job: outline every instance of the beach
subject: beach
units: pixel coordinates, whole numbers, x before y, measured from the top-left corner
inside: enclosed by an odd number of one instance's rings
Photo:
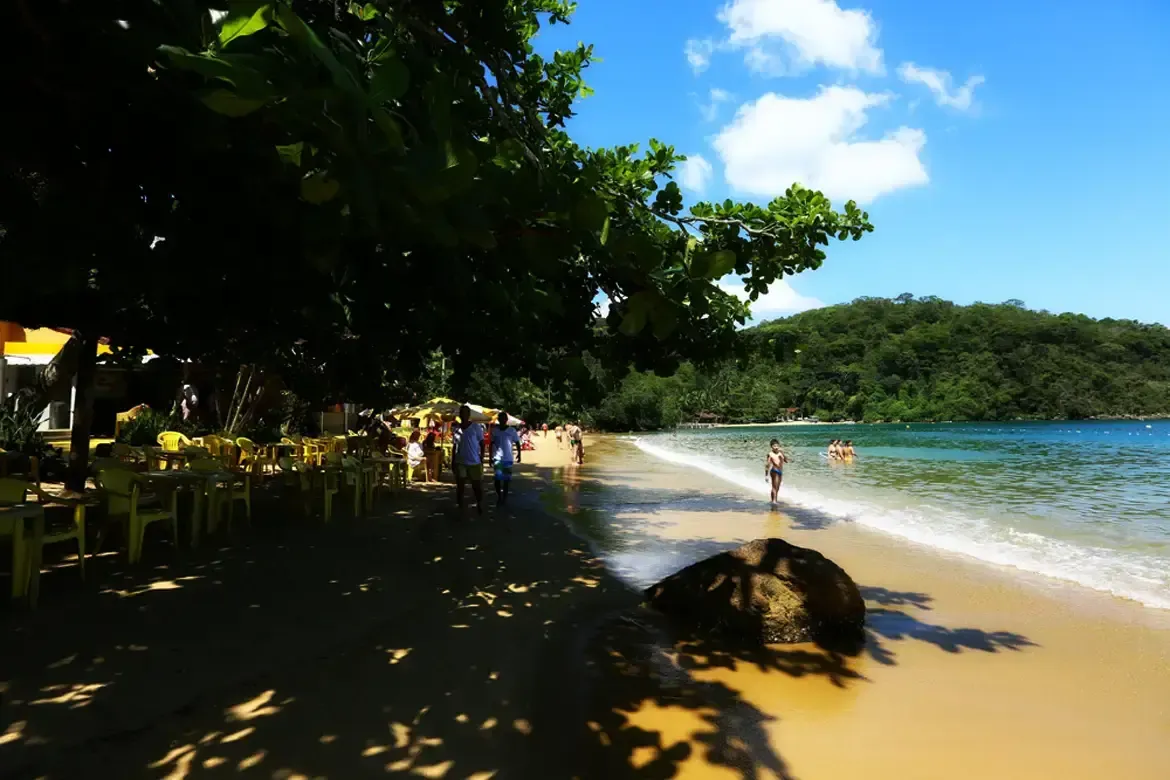
[[[1170,613],[1079,587],[931,550],[846,523],[819,523],[816,513],[769,511],[765,503],[695,469],[650,458],[627,442],[607,441],[592,459],[594,504],[607,491],[619,493],[609,546],[611,564],[640,585],[742,540],[773,536],[818,550],[842,566],[858,584],[867,602],[867,649],[856,659],[846,659],[809,647],[776,648],[741,658],[663,646],[659,663],[672,662],[687,681],[657,684],[616,724],[662,734],[664,751],[684,756],[678,777],[1057,778],[1170,777]],[[692,687],[725,704],[722,713],[692,702],[671,706],[672,686]],[[720,728],[743,729],[738,741],[719,737]],[[590,498],[576,497],[577,512],[591,513]],[[749,762],[759,774],[741,774]],[[630,705],[620,689],[610,693]]]
[[[524,457],[509,510],[488,509],[482,518],[456,515],[449,485],[419,487],[382,501],[371,515],[322,525],[310,520],[258,526],[240,542],[172,557],[164,545],[147,551],[143,568],[125,570],[116,555],[97,562],[80,597],[67,571],[45,574],[41,610],[7,617],[0,657],[0,778],[366,777],[523,778],[685,777],[690,778],[1165,778],[1170,770],[1170,613],[1050,580],[1017,576],[843,524],[818,525],[810,514],[773,512],[708,475],[655,459],[615,438],[589,436],[586,465],[574,468],[550,438]],[[799,645],[738,652],[702,643],[678,644],[640,604],[639,583],[760,535],[814,547],[844,567],[861,587],[869,608],[867,648],[854,659]]]

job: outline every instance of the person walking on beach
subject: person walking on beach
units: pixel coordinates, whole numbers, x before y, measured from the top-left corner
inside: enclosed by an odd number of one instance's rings
[[[583,433],[579,423],[571,423],[568,427],[567,431],[569,440],[570,452],[570,461],[579,464],[583,464],[584,459],[583,444]]]
[[[542,437],[546,439],[547,437],[549,428],[547,423],[542,423]]]
[[[562,425],[558,424],[555,428],[555,436],[558,450],[563,447],[563,442],[564,430]]]
[[[766,456],[765,467],[765,478],[771,482],[771,504],[777,504],[778,494],[782,482],[784,464],[788,463],[789,459],[783,452],[778,439],[771,439],[770,448]]]
[[[509,425],[509,416],[504,410],[498,414],[498,424],[492,429],[492,463],[494,474],[494,487],[497,499],[497,506],[504,506],[507,501],[512,474],[514,458],[522,461],[522,456],[519,437],[515,428]]]
[[[464,485],[470,481],[478,513],[482,515],[483,469],[482,462],[485,443],[485,432],[482,425],[471,420],[471,408],[465,404],[460,407],[459,414],[460,422],[455,426],[458,432],[454,463],[457,503],[461,512],[464,507]]]

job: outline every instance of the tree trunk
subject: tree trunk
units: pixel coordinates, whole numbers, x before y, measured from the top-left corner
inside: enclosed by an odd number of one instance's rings
[[[71,341],[79,340],[78,355],[76,362],[76,391],[74,400],[68,473],[66,483],[68,489],[79,492],[83,491],[88,475],[90,436],[94,406],[94,377],[96,370],[96,356],[99,337],[75,333]]]
[[[75,331],[50,362],[39,374],[35,383],[32,387],[20,389],[9,398],[0,403],[11,409],[19,408],[24,409],[30,408],[38,414],[42,412],[61,385],[67,385],[78,372],[78,361],[81,354],[81,340]],[[96,354],[96,338],[94,349]]]

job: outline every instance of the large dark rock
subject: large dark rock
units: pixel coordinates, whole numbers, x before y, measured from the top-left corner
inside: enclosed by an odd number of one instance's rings
[[[859,647],[864,640],[865,603],[856,585],[843,569],[816,551],[792,545],[780,539],[760,539],[686,567],[645,591],[649,605],[671,618],[673,622],[705,634],[762,644],[812,642],[843,647]]]

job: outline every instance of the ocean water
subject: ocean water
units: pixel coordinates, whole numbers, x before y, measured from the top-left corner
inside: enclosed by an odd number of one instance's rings
[[[770,438],[778,438],[792,461],[785,470],[781,501],[810,510],[825,523],[849,522],[922,545],[1112,593],[1155,608],[1170,609],[1170,421],[1090,421],[1078,422],[768,426],[677,431],[636,437],[634,444],[648,454],[708,472],[766,500],[770,489],[763,476],[763,461]],[[859,456],[852,464],[830,463],[821,456],[831,438],[852,439]]]

